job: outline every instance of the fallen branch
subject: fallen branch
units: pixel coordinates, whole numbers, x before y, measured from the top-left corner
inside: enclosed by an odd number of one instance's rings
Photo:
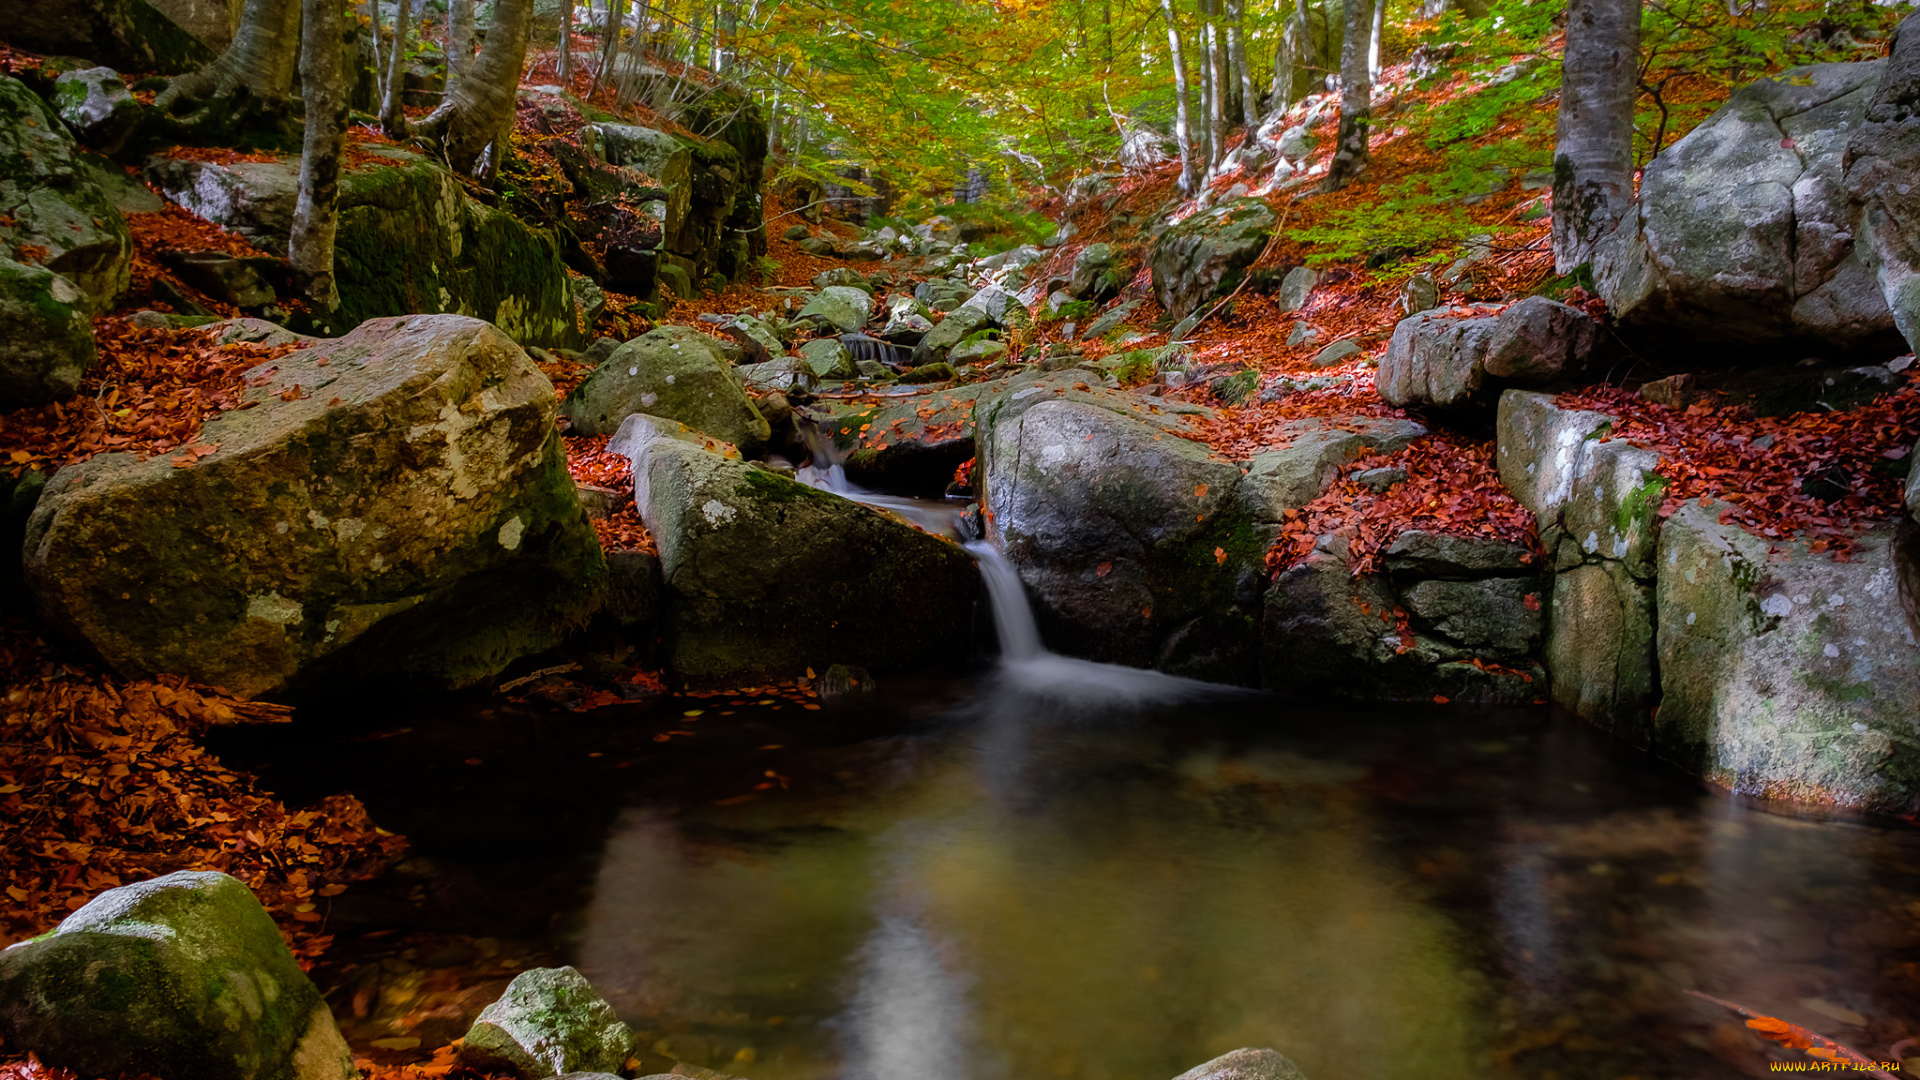
[[[1843,1045],[1800,1026],[1750,1010],[1736,1003],[1689,989],[1691,995],[1733,1011],[1747,1020],[1746,1026],[1770,1041],[1806,1052],[1810,1056],[1823,1061],[1844,1061],[1855,1067],[1850,1070],[1885,1080],[1897,1080],[1892,1074],[1876,1067],[1877,1063]]]

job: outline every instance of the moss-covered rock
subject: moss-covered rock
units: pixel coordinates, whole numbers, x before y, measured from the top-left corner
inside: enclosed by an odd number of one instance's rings
[[[62,72],[55,80],[52,102],[60,118],[86,145],[108,156],[118,153],[127,139],[141,124],[142,110],[118,73],[106,66]]]
[[[828,286],[809,301],[794,318],[796,322],[812,320],[824,328],[830,328],[841,333],[850,333],[860,330],[872,315],[873,298],[868,291],[848,286]]]
[[[502,996],[484,1009],[463,1038],[459,1057],[462,1063],[480,1071],[513,1075],[529,1080],[539,1080],[556,1075],[595,1073],[618,1074],[638,1047],[633,1031],[615,1015],[614,1010],[573,967],[531,969],[516,976]]]
[[[630,415],[643,412],[683,423],[699,431],[750,451],[766,443],[771,429],[743,389],[739,377],[714,338],[685,326],[664,325],[621,346],[566,398],[560,409],[576,433],[588,435],[613,434]]]
[[[214,50],[153,5],[141,0],[11,0],[7,7],[6,39],[13,45],[51,55],[79,57],[126,71],[178,74],[194,70],[216,58]]]
[[[1174,318],[1184,318],[1205,303],[1232,290],[1265,247],[1278,224],[1273,212],[1262,199],[1236,198],[1197,213],[1166,230],[1155,244],[1150,257],[1155,298]]]
[[[83,308],[84,297],[68,279],[49,270],[0,258],[0,411],[71,397],[78,389],[82,375],[95,359],[96,351],[91,324]]]
[[[327,317],[329,329],[349,329],[365,319],[412,313],[455,313],[487,319],[522,345],[573,345],[579,337],[569,278],[553,235],[470,198],[450,170],[420,155],[396,149],[377,148],[378,163],[357,163],[343,171],[336,253],[341,308]],[[154,158],[147,166],[147,178],[172,200],[201,216],[242,233],[267,250],[283,251],[290,231],[297,190],[298,157],[273,161],[222,163]]]
[[[1740,794],[1904,815],[1920,810],[1920,646],[1900,600],[1892,530],[1884,527],[1858,533],[1848,561],[1809,551],[1806,542],[1763,539],[1719,520],[1725,504],[1689,502],[1670,517],[1660,533],[1657,588],[1659,668],[1663,696],[1654,724],[1654,749],[1663,757]]]
[[[457,685],[491,676],[514,658],[555,645],[604,571],[599,546],[577,496],[555,428],[552,386],[521,350],[495,328],[472,318],[442,315],[372,321],[344,338],[310,344],[253,371],[243,407],[208,422],[193,450],[178,456],[103,455],[56,473],[29,523],[24,568],[37,605],[51,625],[89,647],[123,675],[177,673],[249,696],[401,676]]]
[[[634,125],[597,123],[581,126],[578,137],[591,155],[612,165],[637,169],[667,193],[660,215],[664,237],[673,237],[679,233],[687,216],[692,194],[693,153],[682,140],[668,133]]]
[[[821,338],[804,343],[798,350],[798,355],[820,379],[851,379],[855,374],[851,354],[845,345],[836,338]]]
[[[954,348],[974,334],[992,325],[992,320],[986,312],[977,308],[961,307],[950,312],[927,332],[914,348],[913,357],[915,363],[928,363],[947,359]]]
[[[92,1076],[131,1074],[203,1080],[351,1080],[359,1074],[320,994],[294,959],[274,922],[244,883],[222,873],[185,871],[106,891],[75,912],[49,934],[0,953],[0,1030],[12,1052],[32,1052],[47,1064]]]
[[[0,75],[0,250],[18,261],[44,267],[69,279],[81,292],[85,309],[91,313],[107,309],[130,284],[131,238],[121,214],[102,191],[63,123],[42,100],[20,81]]]
[[[632,458],[638,511],[658,543],[667,595],[665,635],[670,665],[679,678],[696,685],[740,685],[825,670],[834,663],[854,663],[876,671],[959,662],[970,653],[974,611],[982,586],[971,558],[957,545],[881,512],[718,452],[677,425],[643,415],[630,418],[609,447]]]
[[[1369,450],[1389,455],[1403,449],[1414,439],[1426,434],[1426,427],[1412,421],[1356,416],[1334,420],[1306,419],[1286,424],[1284,446],[1256,455],[1248,461],[1248,472],[1239,490],[1239,501],[1251,520],[1278,524],[1288,511],[1298,509],[1319,496],[1329,486],[1341,467]]]

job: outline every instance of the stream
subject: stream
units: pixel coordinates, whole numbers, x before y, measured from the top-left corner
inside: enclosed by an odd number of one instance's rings
[[[1805,1060],[1760,1039],[1727,1010],[1686,994],[1693,989],[1803,1024],[1876,1058],[1920,1026],[1920,837],[1906,827],[1776,813],[1708,791],[1592,728],[1548,712],[1310,705],[1053,655],[1043,648],[1011,565],[976,542],[1004,655],[967,679],[888,679],[878,694],[809,711],[784,696],[678,698],[567,715],[478,698],[419,707],[400,702],[225,735],[220,751],[295,805],[347,790],[413,843],[413,857],[385,881],[337,897],[328,912],[338,960],[319,975],[357,1048],[383,1032],[372,981],[482,964],[487,955],[580,967],[656,1054],[759,1080],[992,1080],[1034,1077],[1163,1080],[1237,1046],[1274,1046],[1316,1080],[1514,1076],[1567,1080],[1764,1076],[1771,1060]],[[455,1036],[511,973],[500,977],[410,1029],[443,1040]]]

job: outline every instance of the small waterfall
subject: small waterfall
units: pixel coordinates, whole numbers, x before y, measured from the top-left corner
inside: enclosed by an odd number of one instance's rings
[[[1036,621],[1015,567],[990,543],[982,540],[966,543],[965,548],[975,556],[989,596],[1003,664],[1029,662],[1048,655],[1042,643]]]

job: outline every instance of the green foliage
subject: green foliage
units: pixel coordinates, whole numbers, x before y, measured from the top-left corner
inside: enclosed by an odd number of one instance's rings
[[[1092,317],[1097,310],[1097,305],[1089,301],[1075,300],[1056,307],[1049,306],[1043,309],[1039,318],[1041,322],[1056,322],[1064,320],[1080,320]]]

